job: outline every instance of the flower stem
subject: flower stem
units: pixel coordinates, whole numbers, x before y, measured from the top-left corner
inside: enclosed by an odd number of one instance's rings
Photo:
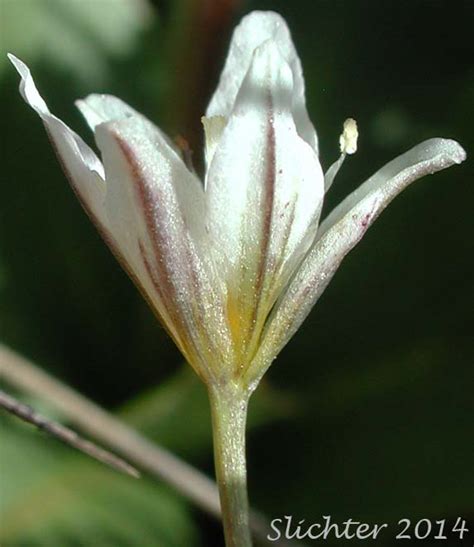
[[[226,547],[248,547],[252,545],[249,526],[249,512],[246,475],[245,434],[248,400],[249,396],[245,389],[234,384],[230,384],[222,388],[209,388],[209,396],[211,405],[215,464],[217,481],[219,490]]]

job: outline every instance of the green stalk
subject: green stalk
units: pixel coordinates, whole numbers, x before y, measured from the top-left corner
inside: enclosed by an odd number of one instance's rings
[[[216,475],[219,490],[224,531],[226,547],[252,547],[249,525],[249,510],[247,490],[245,443],[246,420],[249,394],[243,387],[233,384],[208,389],[211,407]]]

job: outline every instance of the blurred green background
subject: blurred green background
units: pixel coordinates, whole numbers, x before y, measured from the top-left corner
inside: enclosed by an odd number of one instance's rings
[[[51,109],[91,142],[89,133],[72,101],[93,91],[116,94],[152,119],[173,136],[180,134],[192,144],[196,163],[202,162],[200,119],[222,65],[231,30],[242,14],[255,9],[275,9],[287,19],[305,70],[308,108],[319,135],[324,169],[338,156],[338,138],[344,118],[355,116],[361,133],[358,153],[346,162],[327,200],[325,212],[383,164],[428,136],[455,137],[468,151],[468,162],[416,183],[390,206],[344,263],[305,324],[273,365],[252,401],[248,441],[249,487],[252,504],[271,518],[287,515],[318,522],[322,515],[394,524],[401,518],[466,519],[472,530],[467,544],[472,545],[474,532],[473,261],[473,131],[474,77],[472,42],[474,3],[469,0],[351,0],[248,1],[0,0],[0,88],[2,94],[0,216],[0,339],[82,393],[122,416],[154,439],[211,476],[213,471],[209,415],[205,392],[97,234],[67,185],[41,124],[17,93],[18,78],[4,57],[10,50],[29,64]],[[222,546],[220,525],[161,483],[124,478],[2,413],[0,420],[0,542],[4,547]],[[47,403],[5,387],[50,416],[61,419]],[[396,545],[393,533],[375,544]],[[454,535],[442,545],[463,545]]]

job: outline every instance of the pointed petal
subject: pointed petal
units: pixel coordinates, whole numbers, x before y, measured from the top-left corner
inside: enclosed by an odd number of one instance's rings
[[[140,279],[154,307],[184,355],[202,376],[203,370],[229,362],[227,353],[230,345],[225,336],[225,320],[222,310],[220,288],[214,277],[212,267],[203,259],[206,243],[204,224],[204,196],[202,186],[152,124],[141,117],[134,116],[96,126],[96,139],[103,156],[107,182],[107,191],[105,205],[109,224],[122,251],[135,276]]]
[[[104,171],[100,161],[92,150],[80,137],[58,118],[51,114],[45,102],[40,95],[35,85],[29,69],[24,63],[13,55],[9,54],[9,58],[21,77],[20,90],[22,97],[37,113],[41,117],[58,157],[73,188],[87,212],[100,228],[105,230],[105,222],[103,204],[105,192]]]
[[[157,314],[186,357],[201,376],[219,373],[218,366],[231,361],[229,357],[230,337],[226,339],[225,318],[222,311],[220,286],[211,266],[200,257],[200,251],[205,245],[203,190],[198,180],[186,169],[179,156],[160,131],[142,116],[116,98],[96,95],[79,102],[80,107],[96,136],[104,157],[105,168],[91,149],[70,129],[60,120],[51,114],[36,88],[27,67],[14,56],[9,57],[22,77],[20,90],[27,103],[40,115],[73,187],[111,249]],[[222,370],[221,377],[228,371]]]
[[[289,30],[285,21],[279,14],[271,12],[254,11],[242,19],[241,23],[235,28],[226,62],[219,83],[206,112],[206,116],[210,117],[219,115],[228,117],[232,111],[237,95],[252,61],[254,50],[270,39],[278,48],[291,70],[293,79],[293,86],[291,100],[291,109],[298,134],[317,152],[318,147],[316,133],[307,113],[305,101],[305,86],[300,59],[293,44]]]
[[[82,139],[59,119],[50,113],[49,109],[37,90],[28,67],[13,55],[8,55],[9,59],[21,76],[20,91],[25,100],[38,114],[41,118],[54,148],[72,187],[82,205],[113,253],[135,282],[147,299],[147,291],[128,263],[109,226],[105,208],[106,187],[104,169],[101,163],[95,154]]]
[[[206,191],[210,235],[217,257],[220,270],[227,281],[229,292],[228,313],[235,340],[244,339],[243,346],[252,346],[267,314],[277,295],[306,251],[315,233],[323,196],[323,176],[316,153],[297,133],[291,107],[293,79],[291,70],[273,40],[269,40],[256,50],[252,64],[242,85],[229,121],[223,132],[208,172]]]
[[[431,174],[463,161],[466,156],[461,146],[455,141],[442,139],[431,139],[416,146],[383,167],[342,202],[325,220],[318,231],[317,240],[283,296],[275,307],[275,311],[269,321],[263,342],[251,373],[260,376],[270,363],[299,327],[328,284],[344,257],[360,240],[368,228],[392,199],[412,182],[427,174]]]

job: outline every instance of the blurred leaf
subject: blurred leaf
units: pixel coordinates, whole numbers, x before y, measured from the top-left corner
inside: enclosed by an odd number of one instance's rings
[[[0,505],[2,526],[0,532],[1,544],[7,547],[17,547],[28,544],[46,546],[58,545],[62,547],[73,545],[101,547],[105,546],[150,545],[177,547],[197,544],[196,533],[185,504],[166,487],[144,478],[137,480],[122,476],[96,464],[26,427],[12,423],[13,419],[6,417],[1,424],[1,459],[2,493]]]
[[[31,64],[38,60],[45,60],[66,70],[82,79],[103,81],[108,71],[107,55],[124,56],[135,47],[140,33],[151,21],[152,11],[146,0],[63,0],[2,0],[0,16],[2,23],[2,38],[0,52],[0,77],[7,65],[6,52],[11,51]]]
[[[146,545],[179,546],[196,544],[194,529],[184,508],[184,501],[180,501],[162,484],[144,479],[137,481],[119,475],[94,463],[24,426],[11,423],[10,417],[5,417],[1,435],[2,453],[1,470],[3,495],[0,505],[0,521],[8,523],[2,529],[0,538],[12,547],[34,540],[42,545],[70,545],[73,541],[83,545]],[[126,405],[121,414],[125,420],[170,449],[187,455],[213,452],[207,394],[202,383],[188,366],[184,367],[166,382]],[[295,407],[291,399],[267,386],[263,386],[252,408],[250,426],[255,426],[292,413]]]

